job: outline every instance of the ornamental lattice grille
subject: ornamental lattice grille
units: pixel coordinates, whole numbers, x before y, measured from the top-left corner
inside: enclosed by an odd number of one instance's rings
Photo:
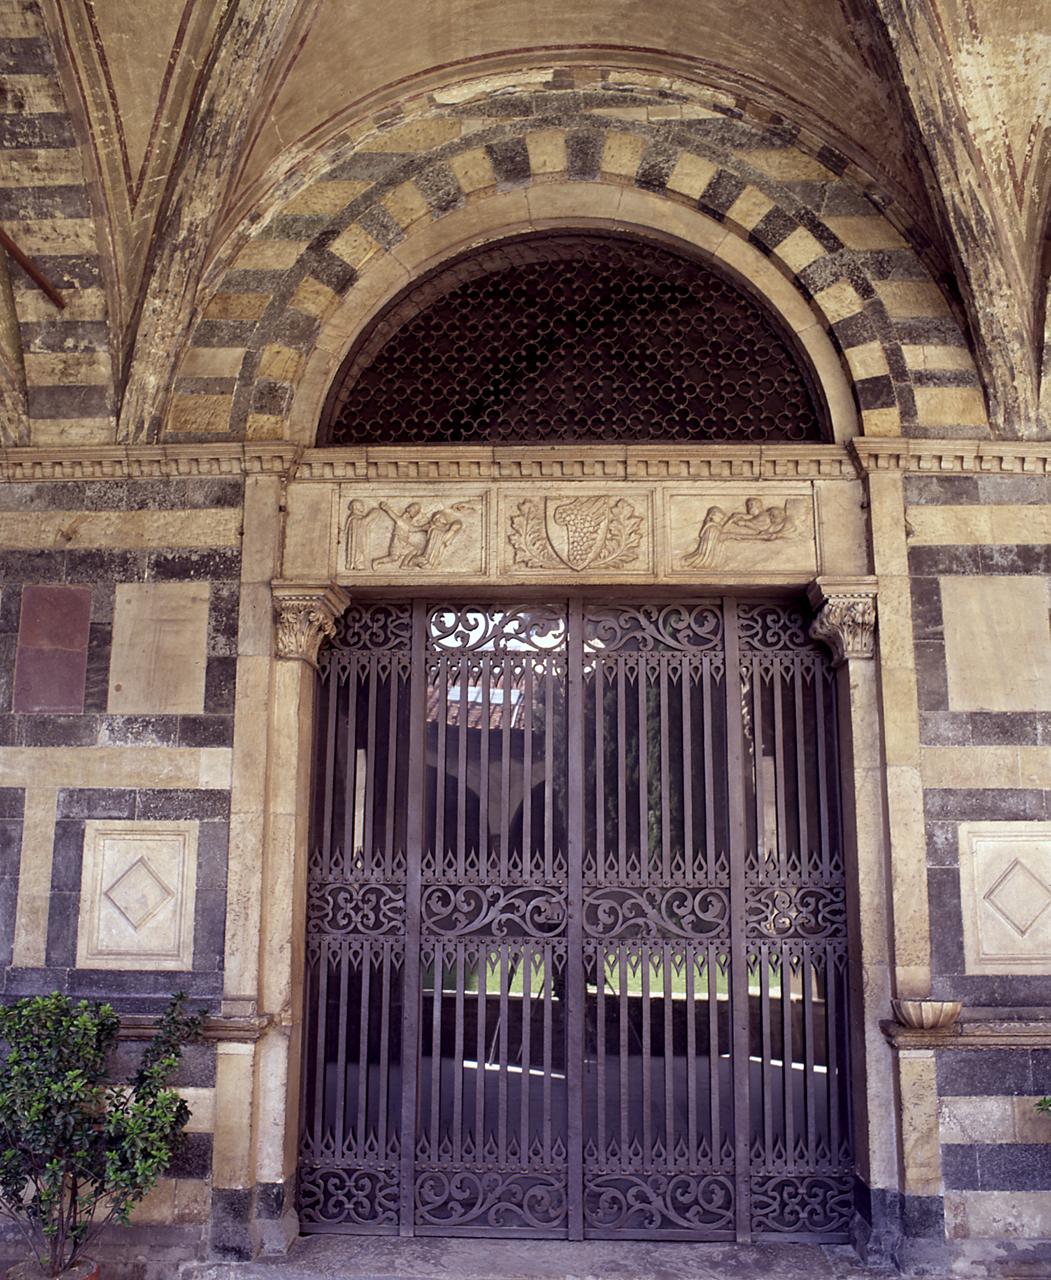
[[[826,437],[810,375],[780,327],[752,298],[710,267],[653,243],[614,234],[528,236],[476,251],[426,277],[387,309],[343,364],[327,406],[319,441],[330,445],[692,441],[757,442],[818,441]]]

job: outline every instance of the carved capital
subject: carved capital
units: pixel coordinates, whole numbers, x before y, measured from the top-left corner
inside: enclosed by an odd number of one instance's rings
[[[314,667],[317,663],[317,655],[322,641],[335,633],[335,620],[349,605],[350,597],[344,590],[331,584],[310,584],[275,581],[272,585],[276,619],[276,651],[279,658],[304,660]]]
[[[830,649],[835,667],[850,659],[872,659],[875,651],[876,601],[876,583],[874,578],[822,578],[814,579],[808,589],[808,597],[817,614],[809,630],[810,636]]]

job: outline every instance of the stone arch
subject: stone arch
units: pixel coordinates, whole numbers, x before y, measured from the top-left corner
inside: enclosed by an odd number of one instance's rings
[[[525,227],[598,220],[659,230],[719,255],[779,310],[795,309],[794,331],[813,328],[812,343],[824,349],[815,366],[841,424],[848,421],[828,352],[841,367],[863,435],[985,437],[990,433],[979,382],[962,327],[908,227],[894,225],[870,180],[829,148],[804,149],[799,129],[779,118],[751,120],[716,96],[646,74],[588,89],[582,67],[530,78],[528,92],[461,85],[365,126],[321,174],[289,191],[226,266],[214,271],[176,385],[165,432],[169,440],[292,438],[311,443],[319,380],[390,287],[453,249]],[[853,420],[839,434],[855,434]]]

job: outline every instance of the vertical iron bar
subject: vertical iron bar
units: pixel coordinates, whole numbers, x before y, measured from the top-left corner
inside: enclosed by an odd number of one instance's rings
[[[529,883],[532,877],[532,799],[533,773],[533,734],[534,656],[527,652],[524,659],[523,704],[523,755],[522,816],[522,882]]]
[[[801,878],[805,884],[813,880],[810,857],[805,747],[806,745],[801,660],[799,655],[795,655],[793,666],[796,773],[797,815]]]
[[[663,998],[664,1006],[663,1045],[665,1094],[664,1103],[664,1120],[666,1156],[668,1168],[673,1167],[675,1138],[673,1128],[674,1104],[674,1036],[671,979],[671,944],[665,940],[661,945],[661,958],[663,969]]]
[[[509,990],[511,969],[508,943],[503,942],[498,949],[500,963],[499,976],[499,1008],[497,1127],[498,1157],[501,1167],[507,1163],[508,1091],[509,1060],[508,1055],[508,1036]]]
[[[659,799],[661,819],[661,872],[665,885],[671,881],[671,796],[670,773],[669,719],[668,665],[671,657],[666,653],[660,655],[659,675],[660,731],[660,784]]]
[[[351,654],[347,685],[347,724],[346,728],[347,768],[344,789],[344,864],[346,875],[350,878],[359,841],[364,849],[363,833],[356,829],[357,814],[355,800],[357,793],[357,732],[358,698],[362,662],[358,655]]]
[[[500,883],[506,882],[508,877],[510,826],[511,731],[513,718],[513,704],[511,700],[514,676],[513,660],[509,654],[500,659],[499,668],[502,674],[503,700],[501,712],[501,770],[500,793],[499,868]]]
[[[435,713],[437,734],[435,785],[434,873],[437,880],[444,880],[449,874],[446,861],[446,803],[448,708],[449,676],[448,667],[449,659],[443,651],[438,657],[438,668],[437,672],[438,696]]]
[[[379,683],[376,658],[374,654],[370,660],[366,736],[366,776],[364,794],[364,819],[363,858],[365,873],[371,874],[376,860],[376,845],[374,825],[376,805],[376,738],[378,687]]]
[[[700,1003],[696,998],[696,957],[694,946],[685,941],[682,945],[684,959],[685,993],[687,1114],[687,1138],[690,1170],[697,1170],[698,1144],[697,1073],[697,1019]],[[710,1027],[716,1015],[716,1010],[709,1002],[708,1013]],[[709,1059],[709,1076],[712,1072],[711,1059]]]
[[[456,793],[456,879],[462,883],[467,873],[466,825],[467,793],[467,757],[470,711],[469,701],[470,687],[470,659],[462,654],[459,661],[458,684],[457,754]]]
[[[339,677],[339,657],[333,653],[329,659],[327,670],[328,677],[325,683],[327,694],[325,744],[325,758],[323,784],[323,810],[321,840],[321,860],[322,874],[327,878],[331,876],[331,856],[334,795],[336,786],[335,767],[335,742],[337,718],[336,714],[341,692]],[[349,864],[345,860],[344,867],[349,869]]]
[[[479,945],[475,1056],[476,1060],[475,1087],[475,1161],[481,1164],[484,1160],[485,1134],[485,1071],[487,1055],[486,1043],[487,1027],[487,990],[489,959],[489,944],[483,940]]]
[[[686,884],[695,882],[698,876],[694,832],[694,773],[692,719],[694,689],[689,655],[683,654],[681,658],[680,691],[681,699],[683,838],[684,875]],[[706,851],[705,881],[710,880],[710,869],[707,865],[707,859],[711,854],[710,843]]]
[[[382,987],[378,1074],[379,1093],[378,1112],[378,1149],[380,1158],[386,1160],[388,1148],[388,1116],[390,1015],[391,985],[392,943],[386,939],[382,942]]]
[[[781,947],[781,1011],[782,1033],[782,1074],[785,1158],[787,1167],[792,1170],[795,1166],[794,1145],[793,1083],[792,1074],[794,1055],[792,1024],[792,976],[789,951],[790,943],[783,943]]]
[[[594,660],[595,718],[594,752],[595,766],[595,879],[598,884],[606,883],[606,835],[605,726],[604,703],[605,679],[604,666],[600,656],[596,653]]]
[[[567,802],[568,848],[568,910],[566,940],[567,946],[565,984],[567,1003],[565,1014],[565,1065],[567,1116],[568,1236],[574,1240],[582,1240],[584,1225],[583,1190],[583,1135],[584,1025],[586,1013],[586,993],[583,964],[583,923],[582,919],[584,822],[583,771],[580,767],[569,768],[569,762],[582,762],[584,756],[583,666],[583,608],[579,596],[569,604],[567,671],[569,679],[569,695],[566,718],[567,740],[564,746],[563,766],[568,772]]]
[[[413,604],[412,670],[417,674],[410,684],[410,709],[406,892],[406,922],[401,1037],[400,1178],[399,1205],[399,1233],[404,1236],[412,1235],[414,1226],[414,1190],[420,1009],[420,887],[424,813],[425,751],[427,677],[426,654],[426,610],[422,599]]]
[[[750,1075],[749,1032],[750,1017],[745,919],[745,865],[747,830],[744,817],[744,739],[742,717],[743,686],[738,635],[737,601],[727,596],[723,601],[726,666],[727,758],[730,830],[731,952],[732,1076],[734,1092],[736,1216],[738,1242],[749,1243],[751,1238],[750,1177]]]
[[[357,1150],[360,1154],[367,1149],[368,1133],[368,1044],[369,1035],[371,972],[371,943],[365,943],[362,947],[361,1007],[359,1017],[358,1050],[358,1075],[356,1141]],[[341,1003],[341,1032],[345,1026],[345,1005]],[[341,989],[341,1001],[344,994]]]
[[[464,1000],[465,978],[464,943],[462,939],[455,942],[455,1009],[453,1070],[452,1085],[453,1091],[452,1114],[452,1159],[458,1166],[462,1159],[462,1139],[464,1066]]]
[[[532,1017],[531,992],[534,945],[528,941],[522,943],[522,970],[521,1023],[521,1072],[520,1119],[519,1125],[521,1157],[524,1165],[528,1163],[530,1156],[531,1048],[531,1021]]]
[[[492,705],[491,658],[488,653],[481,656],[481,708],[478,807],[478,850],[479,878],[483,881],[491,880],[489,831],[490,745],[492,726]]]
[[[648,883],[651,879],[648,819],[648,780],[649,762],[647,724],[648,683],[649,669],[644,655],[640,655],[637,672],[638,793],[639,849],[640,876],[643,883]]]

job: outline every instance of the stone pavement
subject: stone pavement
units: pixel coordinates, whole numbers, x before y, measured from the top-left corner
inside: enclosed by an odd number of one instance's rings
[[[343,1280],[613,1280],[886,1280],[897,1273],[861,1265],[851,1248],[798,1245],[708,1245],[622,1241],[563,1242],[421,1238],[412,1239],[318,1236],[298,1240],[286,1258],[260,1260],[246,1264],[220,1263],[199,1264],[182,1272],[182,1280],[317,1280],[326,1276]]]

